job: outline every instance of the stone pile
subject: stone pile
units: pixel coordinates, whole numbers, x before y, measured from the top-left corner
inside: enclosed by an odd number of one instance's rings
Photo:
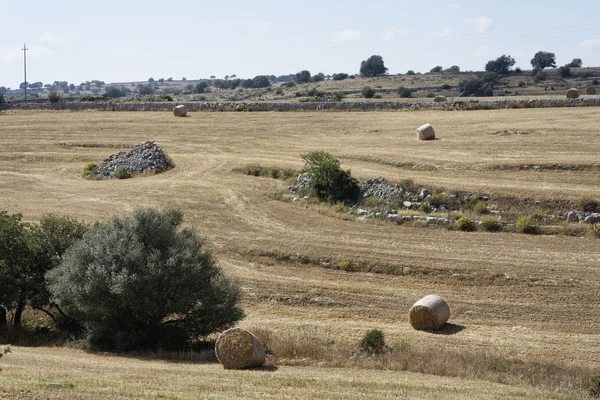
[[[598,223],[600,222],[600,214],[598,213],[587,212],[579,211],[573,211],[568,213],[567,218],[567,222],[575,222],[591,224]]]
[[[295,193],[302,192],[306,192],[310,190],[311,184],[311,179],[308,173],[301,173],[303,174],[299,174],[299,175],[296,179],[288,188],[291,192]]]
[[[97,174],[107,178],[114,177],[116,170],[120,167],[126,167],[129,174],[134,174],[148,172],[163,172],[173,167],[160,147],[153,142],[145,142],[135,146],[129,151],[111,155],[94,169]]]

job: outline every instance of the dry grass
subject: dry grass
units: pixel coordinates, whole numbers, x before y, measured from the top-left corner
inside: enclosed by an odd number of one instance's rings
[[[485,382],[370,370],[368,365],[319,360],[301,368],[283,366],[274,374],[228,372],[213,364],[193,365],[88,354],[67,349],[19,348],[4,358],[0,398],[59,398],[138,397],[167,396],[185,398],[203,396],[223,397],[375,398],[401,392],[408,397],[489,398],[531,397],[564,398],[578,394],[548,393],[528,385],[558,388],[540,374],[522,372],[528,369],[546,371],[556,368],[567,376],[581,376],[571,368],[599,369],[600,320],[597,239],[589,237],[526,235],[511,233],[463,232],[363,222],[337,214],[328,206],[285,203],[274,198],[285,182],[243,175],[233,170],[252,164],[302,169],[299,155],[319,148],[344,157],[343,166],[361,179],[382,176],[391,181],[414,180],[417,184],[493,195],[497,198],[528,199],[525,204],[547,209],[546,203],[569,205],[586,196],[600,198],[596,169],[501,169],[497,165],[595,165],[600,151],[599,108],[506,110],[467,112],[281,113],[194,113],[188,118],[175,119],[168,113],[132,113],[4,112],[0,114],[0,201],[4,210],[23,213],[26,220],[34,221],[49,212],[91,221],[103,220],[113,213],[125,214],[140,206],[181,207],[188,226],[196,227],[207,240],[223,270],[241,280],[245,292],[243,303],[248,315],[241,327],[264,327],[278,335],[291,334],[305,326],[342,347],[355,345],[368,329],[382,329],[389,343],[408,339],[417,355],[452,348],[439,371],[412,369],[438,375],[452,374],[452,364],[464,365],[451,375]],[[163,174],[126,180],[89,181],[79,177],[85,163],[101,161],[126,143],[133,144],[154,139],[174,160],[178,167]],[[454,311],[450,322],[465,329],[446,336],[413,331],[406,317],[409,307],[429,292],[443,296]],[[349,265],[402,266],[403,274],[345,272],[338,267],[346,259]],[[491,366],[484,374],[467,367],[471,360],[485,360],[484,354],[494,354],[494,363],[512,365],[496,379]],[[415,140],[414,129],[426,122],[434,124],[440,139],[426,143]],[[267,255],[274,252],[301,256],[311,262],[288,262]],[[337,269],[325,269],[310,260],[334,259]],[[504,131],[536,131],[527,135],[496,135]],[[51,382],[73,383],[75,388],[48,387]],[[392,369],[400,360],[372,366]],[[432,165],[424,171],[412,165]],[[486,382],[506,382],[516,387]]]

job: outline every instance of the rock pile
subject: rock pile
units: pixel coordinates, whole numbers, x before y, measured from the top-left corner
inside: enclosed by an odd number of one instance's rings
[[[129,151],[111,155],[94,169],[97,174],[107,178],[115,176],[116,170],[120,167],[126,167],[129,173],[132,174],[147,172],[163,172],[173,167],[160,147],[153,142],[145,142],[135,146]]]
[[[288,188],[292,193],[306,192],[310,189],[311,185],[311,179],[308,173],[301,173],[303,174],[299,174],[299,175],[296,179]]]
[[[369,197],[375,197],[385,202],[389,202],[392,198],[401,196],[404,192],[404,190],[399,184],[391,185],[387,184],[384,178],[373,178],[375,179],[370,179],[364,182],[360,183],[361,193],[361,198],[365,199]]]
[[[575,222],[592,224],[600,222],[600,214],[598,213],[587,212],[579,211],[573,211],[568,213],[567,218],[567,222]]]

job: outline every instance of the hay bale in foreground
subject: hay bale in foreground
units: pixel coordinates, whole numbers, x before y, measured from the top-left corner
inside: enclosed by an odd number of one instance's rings
[[[450,316],[450,310],[448,305],[440,296],[434,295],[428,295],[415,303],[411,308],[409,312],[409,317],[412,327],[417,330],[433,330],[441,328],[446,323]]]
[[[436,96],[433,101],[436,102],[446,102],[448,101],[446,97],[444,96]]]
[[[181,117],[185,117],[187,114],[187,110],[185,106],[183,105],[177,105],[173,110],[174,116]]]
[[[596,95],[597,93],[596,88],[594,86],[590,86],[586,88],[586,94],[589,95]]]
[[[579,94],[577,89],[575,88],[570,88],[566,93],[566,97],[570,99],[575,99],[579,97]]]
[[[417,133],[419,141],[420,140],[431,140],[435,139],[435,132],[433,128],[430,124],[425,124],[417,129]]]
[[[257,337],[248,331],[240,328],[232,328],[222,333],[217,340],[215,346],[216,357],[225,369],[243,369],[262,366],[266,358],[266,354],[264,346]]]

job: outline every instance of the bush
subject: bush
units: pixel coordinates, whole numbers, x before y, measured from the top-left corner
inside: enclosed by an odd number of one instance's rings
[[[473,209],[475,213],[480,215],[487,214],[488,210],[487,211],[487,206],[486,202],[482,201],[477,201]]]
[[[489,232],[498,232],[501,228],[501,223],[499,219],[494,217],[488,216],[483,218],[482,219],[482,225],[484,229],[485,230]]]
[[[444,90],[449,90],[453,87],[452,86],[448,84],[445,84],[441,86],[441,89]]]
[[[459,230],[471,232],[476,230],[476,226],[475,224],[470,218],[466,217],[461,217],[457,222],[457,226]]]
[[[90,163],[86,164],[83,170],[82,176],[85,178],[90,177],[92,177],[96,175],[95,169],[97,166],[97,164],[93,163]]]
[[[302,84],[303,83],[307,83],[310,81],[311,77],[311,73],[307,70],[302,70],[295,75],[295,79],[296,83]]]
[[[403,87],[399,87],[397,90],[397,92],[401,99],[402,98],[408,98],[412,97],[412,92],[410,89]]]
[[[305,163],[305,168],[311,178],[311,188],[315,194],[321,201],[336,202],[341,202],[347,200],[354,200],[358,197],[360,190],[357,180],[351,176],[350,171],[341,169],[339,161],[330,154],[324,151],[314,151],[301,156]]]
[[[380,199],[377,197],[368,197],[368,198],[364,200],[363,205],[368,208],[375,208],[381,205],[381,199]]]
[[[283,95],[283,89],[280,87],[279,87],[275,90],[274,94],[277,95]]]
[[[539,229],[535,224],[534,226],[533,217],[528,215],[529,216],[522,216],[517,219],[515,228],[517,232],[521,233],[530,234],[535,234],[539,233]]]
[[[338,81],[347,79],[349,77],[347,73],[337,73],[333,74],[332,78],[334,81]]]
[[[447,200],[448,196],[446,193],[433,193],[429,202],[432,206],[434,206],[438,208],[445,204]]]
[[[126,179],[131,178],[131,174],[125,166],[120,166],[122,167],[118,167],[115,172],[115,177],[118,179]]]
[[[599,203],[596,199],[589,197],[585,196],[587,197],[583,197],[578,200],[578,204],[581,211],[588,212],[594,212],[597,210]]]
[[[364,86],[361,91],[361,95],[365,98],[373,98],[375,95],[376,91],[370,87],[368,86]]]
[[[408,70],[406,74],[407,75],[415,75],[415,72],[412,70]]]
[[[382,354],[385,350],[386,346],[383,332],[380,330],[372,330],[367,332],[360,342],[360,346],[363,351],[369,354]]]
[[[418,211],[420,211],[424,213],[428,213],[431,212],[431,209],[429,204],[427,203],[423,203],[418,207]]]
[[[237,284],[225,277],[216,265],[209,251],[202,249],[204,242],[194,231],[188,229],[178,230],[183,218],[178,210],[165,210],[142,209],[135,211],[132,217],[126,218],[115,217],[107,223],[95,226],[68,250],[59,266],[47,274],[50,290],[58,304],[81,321],[86,329],[88,345],[94,348],[123,351],[162,348],[166,349],[181,348],[200,337],[229,327],[243,317],[243,312],[237,305],[241,292]]]
[[[569,66],[565,65],[558,68],[558,71],[561,77],[566,78],[571,77],[572,75],[571,70]]]
[[[596,223],[594,224],[590,224],[589,229],[591,236],[598,238],[600,238],[600,223]]]
[[[594,78],[591,83],[592,85],[596,86],[600,84],[600,80],[599,80],[596,78]]]
[[[430,73],[439,73],[443,71],[443,67],[441,66],[437,66],[433,67],[430,71]]]
[[[4,104],[5,102],[5,98],[3,93],[0,93],[0,104]]]

